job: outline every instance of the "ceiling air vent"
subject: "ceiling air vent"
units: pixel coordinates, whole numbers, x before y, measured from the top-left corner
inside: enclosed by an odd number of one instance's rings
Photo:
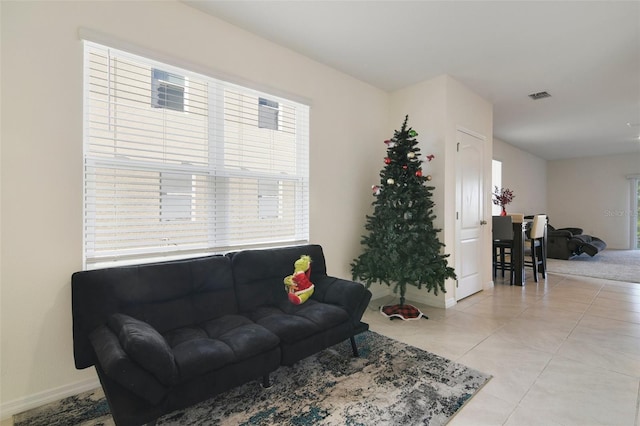
[[[537,100],[549,97],[551,96],[548,92],[544,91],[540,92],[534,93],[528,95],[531,99],[536,100]]]

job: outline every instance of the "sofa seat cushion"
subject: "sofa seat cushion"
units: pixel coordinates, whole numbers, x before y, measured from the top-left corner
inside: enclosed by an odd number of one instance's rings
[[[350,321],[348,313],[338,306],[320,303],[314,300],[309,300],[303,304],[295,305],[287,301],[278,305],[262,306],[247,314],[249,318],[278,336],[284,343],[293,343],[332,328],[340,324]]]
[[[272,350],[280,345],[278,337],[266,329],[254,323],[245,317],[237,315],[227,315],[190,327],[185,327],[167,332],[163,335],[171,347],[179,375],[178,382],[183,382],[208,372],[216,370],[229,364],[238,362]]]
[[[179,373],[179,382],[185,381],[207,372],[218,369],[230,363],[235,359],[233,351],[227,345],[220,341],[214,339],[204,338],[197,338],[182,343],[174,348],[174,355]]]

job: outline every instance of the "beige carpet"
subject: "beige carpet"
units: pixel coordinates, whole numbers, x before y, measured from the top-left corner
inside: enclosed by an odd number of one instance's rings
[[[618,281],[640,283],[640,250],[618,250],[606,249],[593,257],[583,254],[569,260],[547,259],[547,270],[552,273],[586,276],[587,277],[603,278]]]

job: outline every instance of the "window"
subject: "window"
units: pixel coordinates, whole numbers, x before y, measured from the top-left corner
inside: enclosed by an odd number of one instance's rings
[[[640,175],[631,175],[626,178],[630,180],[631,189],[629,214],[630,218],[630,249],[640,249]]]
[[[636,217],[634,221],[635,227],[635,244],[634,249],[640,249],[640,177],[635,182],[635,189],[636,187],[635,196],[635,209],[631,210],[634,212],[632,216]]]
[[[263,98],[259,98],[259,108],[258,112],[259,120],[258,120],[260,128],[272,129],[273,130],[278,130],[278,120],[279,106],[277,102],[269,100]]]
[[[151,98],[153,107],[160,108],[166,108],[178,111],[184,111],[185,103],[185,77],[164,71],[153,69],[151,81],[152,87],[152,93]]]
[[[280,198],[279,181],[268,180],[261,180],[259,183],[258,199],[259,207],[259,217],[262,219],[274,219],[280,217]]]
[[[193,176],[186,174],[167,172],[160,173],[160,217],[161,221],[189,221],[195,218],[192,208],[192,199],[195,194],[194,191]]]
[[[222,252],[251,247],[297,244],[308,241],[308,134],[309,110],[308,106],[85,41],[84,120],[84,254],[86,267],[104,263],[211,252]]]

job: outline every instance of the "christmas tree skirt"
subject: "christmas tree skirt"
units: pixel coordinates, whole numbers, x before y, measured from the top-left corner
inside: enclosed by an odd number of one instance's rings
[[[402,304],[395,305],[391,305],[381,306],[380,310],[381,314],[392,319],[399,318],[403,320],[417,320],[423,318],[428,319],[428,317],[424,314],[417,308],[412,305]]]
[[[368,331],[355,336],[361,357],[354,358],[348,340],[296,363],[293,367],[281,367],[271,375],[272,386],[265,390],[261,385],[261,380],[250,382],[189,408],[171,413],[158,420],[158,425],[340,425],[445,425],[481,387],[488,382],[490,376],[436,355],[372,332]],[[56,425],[113,425],[105,400],[99,394],[80,398],[75,397],[13,417],[17,426]]]

